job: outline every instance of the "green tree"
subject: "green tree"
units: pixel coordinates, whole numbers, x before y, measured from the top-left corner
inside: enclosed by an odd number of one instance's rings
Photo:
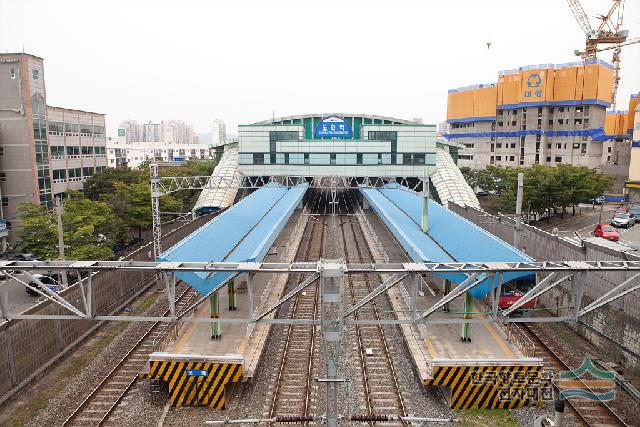
[[[161,176],[210,176],[218,162],[219,161],[215,160],[197,161],[188,161],[178,166],[174,166],[161,168],[159,172]],[[195,204],[200,193],[200,190],[183,190],[171,194],[173,198],[182,202],[179,211],[184,212],[191,210]]]
[[[110,204],[113,208],[116,216],[126,224],[129,228],[138,230],[138,237],[142,238],[142,230],[152,225],[152,218],[150,184],[146,183],[140,183],[128,184],[116,182],[114,185],[115,189],[113,193],[104,197],[104,201]],[[181,206],[181,202],[170,195],[160,197],[160,210],[166,212],[173,212],[180,211]]]
[[[121,244],[124,238],[124,229],[113,213],[111,206],[106,203],[93,201],[76,192],[68,192],[64,205],[62,220],[65,248],[65,257],[69,259],[81,259],[92,260],[113,258],[113,247]],[[36,206],[32,204],[21,204],[19,214],[22,221],[22,227],[18,233],[20,241],[19,248],[24,252],[32,253],[37,257],[43,259],[54,259],[59,257],[57,226],[55,213],[47,210],[42,206]]]
[[[128,168],[108,168],[98,173],[95,173],[93,176],[86,180],[83,187],[83,191],[86,196],[92,200],[100,200],[102,195],[112,193],[115,189],[115,183],[118,182],[128,184],[136,183],[141,181],[142,175],[139,171],[135,171]]]
[[[589,198],[602,194],[613,182],[612,177],[601,174],[594,170],[585,167],[569,165],[559,165],[552,167],[534,165],[528,168],[512,169],[502,175],[501,185],[503,188],[498,205],[502,211],[511,213],[515,212],[515,206],[517,190],[517,172],[524,172],[524,178],[523,211],[540,215],[546,212],[552,214],[558,211],[563,215],[568,207],[572,207],[575,215],[575,206]],[[491,176],[501,176],[495,171],[484,172]],[[492,178],[494,183],[499,178]]]
[[[66,201],[62,218],[65,238],[66,257],[70,259],[110,259],[113,255],[113,248],[120,245],[125,239],[124,227],[114,214],[112,207],[107,203],[99,201],[93,201],[77,193],[71,193]]]
[[[37,206],[32,203],[21,203],[18,208],[18,215],[21,221],[21,227],[17,233],[19,240],[18,248],[25,253],[31,253],[40,259],[54,259],[58,257],[57,234],[56,218],[52,212],[48,212],[42,205]]]
[[[462,166],[460,170],[465,180],[471,188],[475,190],[475,189],[478,185],[477,178],[477,174],[475,170],[467,166]]]

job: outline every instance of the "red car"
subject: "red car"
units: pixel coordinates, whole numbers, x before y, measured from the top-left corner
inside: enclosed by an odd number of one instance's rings
[[[598,237],[601,237],[608,240],[615,241],[619,241],[619,235],[617,231],[611,226],[607,224],[601,223],[596,225],[593,234]]]

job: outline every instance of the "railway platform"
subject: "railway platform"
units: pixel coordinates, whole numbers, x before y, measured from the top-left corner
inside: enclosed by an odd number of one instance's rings
[[[287,279],[287,274],[240,276],[231,276],[227,273],[216,273],[212,275],[200,275],[186,272],[180,279],[199,291],[201,303],[189,315],[211,321],[185,322],[173,327],[149,358],[149,370],[141,376],[167,384],[169,392],[169,404],[174,407],[189,406],[206,406],[216,409],[225,409],[224,389],[227,384],[247,381],[251,379],[262,355],[268,334],[270,325],[263,323],[253,325],[215,321],[220,318],[231,319],[245,319],[263,311],[281,298]],[[225,221],[201,228],[161,256],[172,261],[177,257],[217,257],[233,261],[243,260],[287,263],[293,260],[301,239],[306,217],[298,206],[307,187],[294,189],[267,188],[265,193],[256,195],[248,204],[239,203],[232,208],[235,212],[228,213]],[[228,249],[226,255],[220,251],[226,245]]]
[[[473,298],[457,297],[445,307],[432,312],[425,323],[403,324],[401,328],[415,366],[426,386],[440,386],[453,409],[483,408],[514,408],[541,404],[543,383],[542,374],[543,363],[541,358],[534,357],[534,345],[517,328],[503,327],[493,323],[462,323],[462,318],[479,319],[490,316],[484,306],[484,298],[491,289],[491,283],[482,283]],[[416,261],[482,261],[485,256],[499,261],[532,260],[525,255],[451,212],[432,202],[429,206],[429,231],[425,234],[419,226],[422,213],[420,209],[421,199],[414,194],[400,189],[360,189],[371,210],[365,210],[361,225],[377,261],[405,262]],[[435,275],[423,278],[416,306],[417,312],[421,313],[441,300],[446,293],[445,278]],[[388,290],[389,298],[399,320],[411,320],[410,283],[401,283]],[[451,324],[438,324],[444,320],[459,322]]]

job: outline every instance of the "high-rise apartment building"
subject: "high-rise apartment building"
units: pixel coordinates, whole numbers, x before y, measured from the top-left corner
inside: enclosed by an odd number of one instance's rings
[[[9,227],[17,225],[17,208],[21,202],[31,202],[52,207],[54,197],[62,195],[67,189],[81,189],[85,179],[93,175],[95,171],[106,167],[105,115],[78,110],[47,106],[44,74],[43,59],[30,54],[20,53],[0,53],[0,187],[2,195],[2,212]]]
[[[619,132],[613,125],[617,122],[616,116],[627,112],[606,112],[612,100],[612,66],[602,61],[576,62],[558,65],[548,64],[524,67],[499,72],[498,83],[481,84],[449,90],[447,112],[448,131],[445,136],[462,144],[458,164],[478,169],[490,165],[518,167],[539,164],[551,166],[564,163],[595,168],[616,178],[616,187],[622,187],[628,169],[630,132]]]
[[[212,125],[212,130],[211,134],[212,142],[212,146],[216,147],[226,144],[226,126],[223,120],[219,119],[214,119]]]
[[[138,142],[160,142],[182,144],[198,144],[198,138],[192,126],[180,120],[169,120],[158,123],[154,123],[150,122],[141,124],[132,120],[128,120],[121,123],[118,128],[118,138],[125,137],[127,143]]]

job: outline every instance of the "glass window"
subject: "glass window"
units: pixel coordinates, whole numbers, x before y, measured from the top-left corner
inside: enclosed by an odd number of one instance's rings
[[[69,123],[65,122],[64,125],[65,130],[65,134],[69,136],[77,136],[78,134],[78,125],[73,123]]]
[[[83,146],[81,147],[82,155],[92,155],[93,153],[93,147],[91,146]]]
[[[88,124],[81,124],[79,125],[80,131],[80,135],[82,136],[91,137],[92,135],[92,126]]]
[[[10,71],[10,79],[15,79],[16,75],[15,69],[13,68],[11,68]]]
[[[50,135],[63,135],[63,124],[60,122],[55,122],[49,121],[48,124],[48,131]]]
[[[82,170],[83,176],[88,177],[92,176],[94,172],[94,171],[93,167],[83,167]]]
[[[36,159],[36,164],[39,165],[48,165],[48,148],[46,144],[37,142],[35,145]]]
[[[51,157],[61,159],[59,158],[64,158],[65,152],[65,147],[63,146],[52,146],[50,147],[51,151]]]
[[[66,179],[66,170],[64,169],[54,169],[53,172],[53,177],[54,181],[57,180],[62,180]]]
[[[96,125],[94,125],[93,128],[93,132],[94,136],[104,136],[104,126]]]
[[[32,71],[32,75],[33,79],[38,79],[39,77],[39,70],[37,69],[33,69]]]
[[[74,146],[67,146],[66,148],[68,157],[69,156],[79,156],[80,154],[80,147]]]

